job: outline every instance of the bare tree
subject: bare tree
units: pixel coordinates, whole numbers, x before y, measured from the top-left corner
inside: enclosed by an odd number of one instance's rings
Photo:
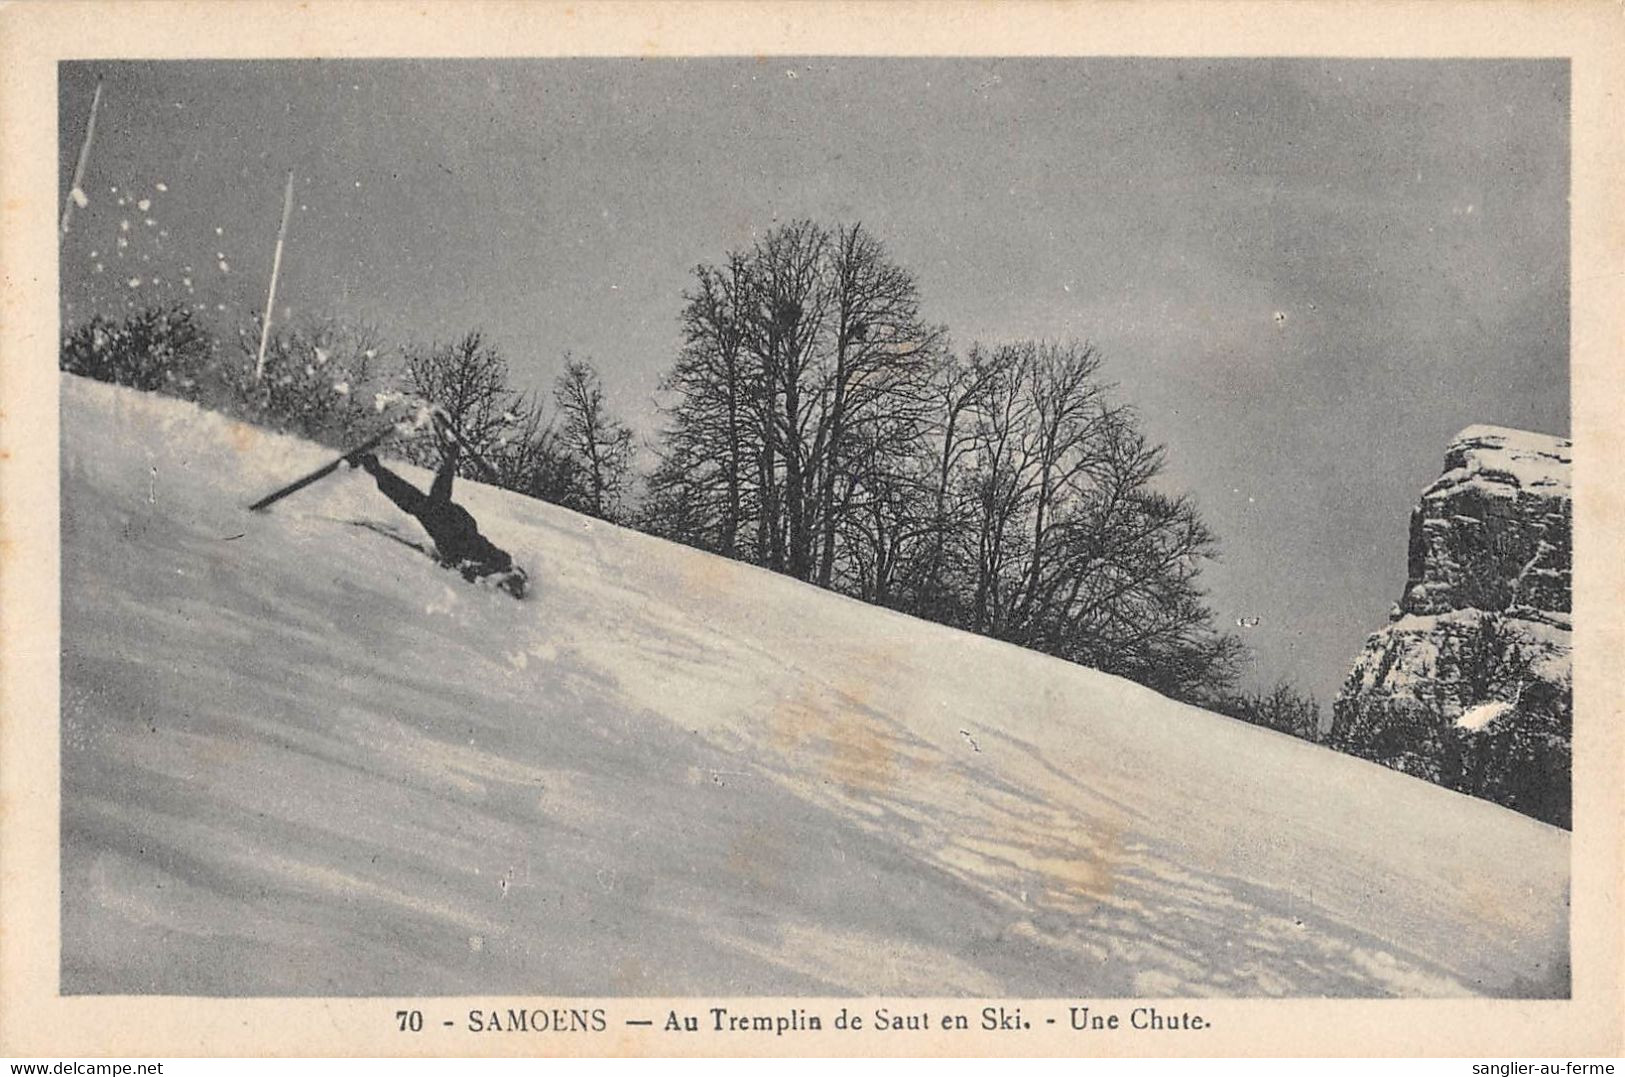
[[[848,443],[850,478],[839,486],[843,493],[832,513],[840,525],[841,542],[835,577],[845,590],[876,604],[910,609],[913,597],[910,585],[937,528],[932,508],[930,462],[917,427],[909,428],[904,418],[865,424]]]
[[[675,403],[664,409],[669,420],[656,453],[660,460],[649,479],[649,501],[642,516],[648,529],[733,557],[738,556],[743,532],[756,529],[757,462],[763,449],[758,422],[759,370],[744,346],[752,302],[746,257],[733,253],[722,271],[703,265],[695,268],[696,287],[686,295],[682,319],[684,342],[675,367],[662,381],[661,390],[675,395]]]
[[[504,428],[518,419],[523,402],[510,386],[507,364],[496,347],[487,342],[480,331],[475,329],[453,344],[428,347],[413,346],[406,349],[403,382],[408,391],[442,408],[460,433],[484,458],[492,453]],[[409,450],[416,462],[431,463],[435,454],[427,438]],[[464,460],[463,467],[470,469],[478,467],[474,460]]]
[[[632,445],[630,431],[619,421],[608,414],[603,400],[600,377],[589,362],[572,359],[567,354],[565,370],[554,386],[555,401],[562,421],[560,436],[566,449],[576,460],[583,491],[586,511],[605,519],[619,519],[631,471]]]
[[[519,399],[511,410],[513,420],[503,426],[484,455],[497,472],[493,480],[503,488],[582,511],[587,509],[577,463],[554,424],[547,419],[541,399],[530,397]]]
[[[757,465],[766,533],[758,539],[768,566],[802,580],[812,578],[815,504],[812,495],[817,472],[811,433],[819,405],[817,358],[831,297],[823,268],[829,237],[825,230],[803,219],[769,232],[752,256],[752,312],[745,341],[761,372],[755,396],[756,415],[763,437]]]
[[[976,408],[974,454],[969,482],[975,497],[975,584],[971,607],[973,629],[1004,638],[1014,603],[1009,593],[1013,585],[1011,568],[1024,562],[1027,533],[1021,524],[1032,507],[1032,441],[1035,424],[1029,384],[1032,374],[1033,350],[1030,345],[1002,345],[992,352],[990,360],[994,368],[986,398]]]
[[[651,520],[670,510],[692,515],[693,504],[676,499],[679,488],[701,501],[720,501],[717,525],[677,529],[704,534],[700,543],[733,556],[746,553],[770,568],[829,587],[834,576],[843,534],[843,513],[856,503],[860,444],[870,464],[882,453],[898,454],[912,441],[925,406],[920,390],[942,333],[920,323],[913,277],[887,259],[883,246],[859,224],[828,229],[805,219],[773,229],[748,253],[733,252],[722,269],[700,265],[683,311],[684,348],[662,388],[675,394],[651,491]],[[902,440],[890,447],[880,443],[895,433]],[[684,475],[678,459],[699,470]]]
[[[967,603],[971,626],[979,631],[1138,680],[1183,699],[1214,698],[1234,680],[1240,642],[1215,631],[1197,582],[1201,563],[1215,555],[1215,542],[1188,499],[1158,493],[1151,485],[1163,469],[1163,452],[1140,435],[1132,410],[1111,401],[1098,376],[1099,356],[1090,345],[1022,343],[998,347],[988,357],[987,389],[968,409],[975,429],[964,467],[975,510],[968,515],[975,576]]]
[[[926,411],[921,433],[921,451],[927,458],[931,504],[925,547],[909,566],[910,607],[924,616],[964,627],[967,619],[950,575],[959,574],[962,578],[969,559],[962,541],[974,516],[974,497],[968,496],[969,484],[962,481],[967,459],[976,446],[975,414],[986,405],[996,382],[997,366],[983,349],[974,345],[964,360],[946,351],[935,357],[925,387]]]
[[[809,455],[815,471],[819,473],[817,513],[823,527],[817,581],[829,587],[845,498],[838,496],[838,484],[854,441],[868,445],[871,456],[902,456],[912,447],[927,410],[923,393],[930,371],[930,360],[946,334],[920,322],[916,284],[911,274],[890,261],[881,242],[859,224],[837,228],[830,249],[828,272],[831,292],[830,354],[820,395],[821,410]]]

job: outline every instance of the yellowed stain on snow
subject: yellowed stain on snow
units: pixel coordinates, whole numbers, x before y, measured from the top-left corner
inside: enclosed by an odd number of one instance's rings
[[[736,834],[730,842],[726,856],[726,865],[730,871],[758,891],[774,891],[782,888],[790,866],[788,859],[791,851],[787,846],[787,836],[782,829],[766,821],[756,821]]]
[[[261,438],[261,433],[257,428],[247,424],[239,423],[228,427],[231,447],[237,452],[244,453],[253,449]]]
[[[809,692],[794,695],[775,706],[771,723],[773,745],[794,764],[804,764],[815,776],[836,783],[849,794],[870,794],[890,787],[897,779],[896,755],[892,739],[877,722],[860,711],[861,703],[841,694],[831,706],[817,695]]]

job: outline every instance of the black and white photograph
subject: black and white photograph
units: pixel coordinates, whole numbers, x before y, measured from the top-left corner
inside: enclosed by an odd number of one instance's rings
[[[1075,54],[925,55],[869,47],[561,55],[364,56],[304,54],[62,55],[53,61],[54,206],[31,203],[58,246],[36,373],[52,408],[57,572],[52,726],[54,994],[64,1000],[456,999],[425,1011],[451,1054],[492,1030],[646,1034],[636,1054],[680,1047],[662,1032],[743,1033],[732,1050],[786,1052],[851,1009],[876,1033],[942,1033],[961,1010],[982,1036],[1029,1028],[1065,1053],[1131,1027],[1138,1051],[1200,1052],[1217,1004],[1279,1000],[1516,1000],[1568,1004],[1618,970],[1576,974],[1576,889],[1593,910],[1619,883],[1573,857],[1592,810],[1618,821],[1618,731],[1589,737],[1573,642],[1599,601],[1576,601],[1574,468],[1588,466],[1574,372],[1576,64],[1566,55]],[[486,1042],[478,1050],[605,1052],[605,1044]]]

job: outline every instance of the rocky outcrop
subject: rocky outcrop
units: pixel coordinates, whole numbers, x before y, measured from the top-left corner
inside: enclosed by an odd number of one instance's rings
[[[1472,426],[1457,436],[1446,451],[1444,475],[1424,492],[1411,520],[1407,584],[1387,627],[1370,636],[1334,705],[1330,743],[1346,751],[1564,826],[1569,826],[1572,693],[1570,669],[1572,510],[1570,483],[1571,442],[1550,436],[1487,426]]]

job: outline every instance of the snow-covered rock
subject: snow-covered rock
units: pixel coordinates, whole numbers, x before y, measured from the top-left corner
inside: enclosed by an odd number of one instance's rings
[[[1569,628],[1572,510],[1569,474],[1572,448],[1567,439],[1476,424],[1459,433],[1446,452],[1444,474],[1424,492],[1411,523],[1407,584],[1399,608],[1403,614],[1427,615],[1465,609],[1504,612],[1514,617]]]
[[[1564,438],[1477,424],[1461,432],[1446,450],[1443,475],[1424,492],[1411,520],[1407,585],[1387,627],[1369,637],[1335,704],[1331,742],[1346,751],[1566,826],[1569,818],[1572,507],[1569,472],[1573,446]]]

